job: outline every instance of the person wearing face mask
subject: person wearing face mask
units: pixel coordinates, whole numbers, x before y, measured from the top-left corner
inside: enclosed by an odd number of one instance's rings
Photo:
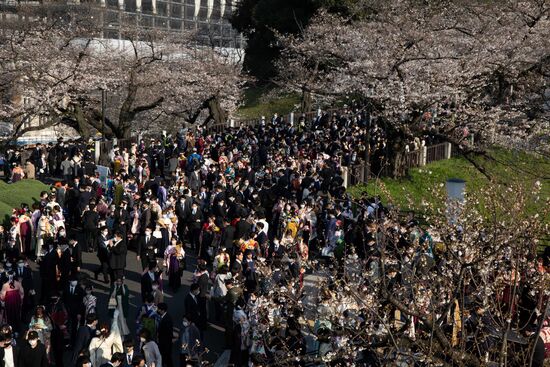
[[[156,270],[156,259],[155,262],[151,262],[147,267],[147,271],[144,272],[141,278],[141,289],[142,301],[145,302],[146,297],[149,295],[153,295],[153,285],[155,282],[160,285],[160,278],[161,272]]]
[[[207,316],[202,317],[201,312],[203,311],[200,304],[201,302],[199,298],[200,290],[200,286],[196,283],[191,284],[190,292],[186,296],[184,300],[184,305],[185,313],[187,316],[189,321],[191,321],[196,325],[204,318]]]
[[[79,275],[82,264],[82,251],[79,242],[73,239],[72,238],[69,242],[69,246],[71,257],[71,274],[74,275]]]
[[[199,330],[195,324],[191,321],[189,316],[183,316],[182,328],[180,330],[179,343],[180,341],[180,366],[185,366],[192,361],[197,359],[202,349],[199,342],[196,342],[200,340],[200,334]]]
[[[29,325],[29,329],[37,332],[39,337],[40,341],[45,345],[47,353],[49,353],[51,342],[51,333],[53,326],[50,319],[45,313],[45,306],[37,306],[34,314],[31,318]]]
[[[111,241],[109,248],[109,263],[111,270],[112,280],[124,277],[124,271],[126,264],[127,246],[123,240],[121,232],[117,231],[115,234],[115,238]]]
[[[16,276],[20,281],[25,293],[24,295],[22,312],[24,316],[33,309],[35,304],[35,297],[34,283],[32,274],[32,270],[25,263],[26,259],[22,256],[17,260]]]
[[[89,345],[90,357],[93,366],[100,366],[110,361],[113,354],[123,352],[122,338],[118,326],[118,310],[115,310],[113,320],[110,327],[105,323],[100,324],[98,336],[93,337]],[[120,362],[123,362],[123,357],[121,357]]]
[[[127,326],[126,319],[129,314],[129,290],[126,284],[124,284],[123,279],[120,278],[115,281],[115,283],[111,289],[109,303],[108,307],[109,309],[109,315],[111,318],[114,317],[115,310],[119,310],[119,329],[122,335],[128,335],[129,331]]]
[[[146,228],[144,235],[140,239],[138,243],[137,256],[137,260],[141,261],[142,269],[145,270],[151,262],[156,262],[156,257],[158,245],[158,240],[153,234],[152,228]]]
[[[94,271],[94,277],[97,281],[99,273],[103,273],[103,280],[105,284],[109,283],[109,274],[110,270],[109,265],[109,229],[105,226],[100,228],[100,234],[98,238],[97,251],[97,256],[100,262],[100,266]]]
[[[21,356],[21,350],[19,346],[13,344],[12,337],[11,333],[1,334],[0,341],[0,366],[5,367],[18,367],[20,362]]]
[[[39,340],[38,332],[31,330],[27,333],[27,344],[22,348],[20,362],[18,367],[48,367],[48,361],[47,357],[46,348]]]
[[[76,335],[85,311],[83,302],[84,294],[82,287],[78,284],[78,280],[76,276],[72,276],[69,281],[69,285],[64,288],[63,293],[63,303],[64,303],[68,313],[69,319],[70,334],[71,340],[75,340]]]
[[[162,357],[158,346],[156,342],[152,338],[149,330],[145,329],[139,333],[141,350],[143,350],[143,354],[145,358],[145,361],[148,367],[163,367],[162,361]]]
[[[189,236],[191,243],[191,248],[194,250],[198,248],[200,241],[200,233],[202,225],[203,219],[203,214],[199,207],[197,201],[192,203],[191,211],[187,219],[188,222]]]
[[[251,345],[250,332],[250,324],[244,310],[236,310],[233,315],[234,330],[233,331],[233,341],[231,350],[230,361],[234,366],[248,366],[249,350]]]

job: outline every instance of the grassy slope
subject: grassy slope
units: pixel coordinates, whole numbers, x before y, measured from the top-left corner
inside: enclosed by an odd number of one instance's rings
[[[39,200],[40,192],[49,189],[49,186],[35,180],[23,180],[13,184],[8,184],[3,181],[0,181],[0,223],[3,223],[9,220],[12,210],[15,207],[19,208],[22,202],[30,205]]]
[[[269,118],[275,113],[282,115],[288,114],[294,110],[296,105],[300,102],[298,96],[291,94],[280,96],[275,95],[271,96],[268,94],[273,90],[273,86],[250,87],[244,91],[244,104],[237,110],[236,117],[240,119],[253,119],[262,116]]]
[[[370,195],[379,194],[386,202],[390,202],[404,210],[414,210],[421,211],[423,200],[437,205],[442,205],[439,199],[430,192],[433,188],[445,189],[440,185],[450,178],[458,178],[466,180],[466,190],[471,193],[475,193],[484,188],[492,187],[490,181],[483,175],[469,162],[462,158],[455,158],[448,160],[438,161],[424,167],[410,170],[409,177],[399,180],[385,178],[380,180],[386,189],[381,191],[379,185],[374,182],[366,186],[357,186],[347,189],[355,198],[366,192]],[[503,188],[513,183],[523,185],[527,188],[533,187],[536,181],[542,182],[541,198],[550,198],[550,160],[539,158],[523,153],[517,153],[500,149],[495,149],[490,152],[491,156],[495,158],[496,162],[479,158],[478,162],[482,164],[490,174]],[[539,211],[544,204],[543,200],[530,203],[528,210],[534,212]],[[483,206],[483,197],[480,202]]]

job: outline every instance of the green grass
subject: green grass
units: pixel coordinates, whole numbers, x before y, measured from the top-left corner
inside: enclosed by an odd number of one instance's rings
[[[236,117],[240,119],[251,119],[260,118],[262,115],[269,119],[275,112],[282,116],[294,111],[296,106],[300,104],[300,99],[298,95],[292,94],[285,94],[281,95],[274,92],[275,90],[274,85],[265,85],[267,86],[248,87],[244,93],[244,104],[237,110]]]
[[[502,192],[512,185],[520,185],[530,192],[537,180],[543,185],[539,195],[542,200],[529,199],[526,208],[528,213],[534,213],[541,212],[545,204],[545,199],[550,197],[550,160],[536,157],[529,154],[509,151],[502,149],[492,149],[488,154],[495,160],[488,160],[484,158],[476,158],[476,162],[484,168],[495,183],[492,183],[469,162],[463,158],[438,161],[421,168],[411,169],[407,178],[399,179],[381,178],[379,182],[373,181],[368,185],[360,185],[349,188],[348,192],[354,197],[358,197],[366,193],[370,195],[380,195],[385,202],[390,202],[402,211],[410,211],[423,212],[423,202],[440,207],[445,203],[441,200],[444,198],[445,182],[450,178],[458,178],[466,181],[466,192],[479,200],[479,206],[482,212],[490,212],[485,206],[484,190],[498,191]],[[438,191],[441,195],[433,194]],[[546,218],[549,222],[550,218]]]
[[[21,203],[26,203],[30,206],[35,202],[39,201],[40,193],[45,190],[49,190],[49,186],[42,183],[36,180],[23,180],[13,184],[8,184],[3,181],[0,181],[0,223],[5,223],[9,221],[13,208],[20,208]]]

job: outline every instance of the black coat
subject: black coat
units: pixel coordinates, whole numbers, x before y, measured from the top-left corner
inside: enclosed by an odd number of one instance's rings
[[[42,282],[45,282],[52,285],[56,282],[56,268],[59,262],[59,258],[56,251],[50,250],[43,258],[40,264],[40,273]]]
[[[76,363],[79,353],[83,349],[88,349],[90,342],[94,335],[94,333],[90,327],[85,325],[79,327],[77,333],[75,341],[73,346],[72,365]]]
[[[70,249],[67,249],[62,252],[61,258],[59,260],[59,269],[61,273],[62,281],[67,281],[72,268],[72,264],[71,260],[72,254]]]
[[[77,284],[74,291],[74,294],[70,294],[70,285],[69,285],[63,289],[63,302],[66,308],[69,315],[75,316],[79,314],[84,315],[85,308],[84,310],[83,300],[85,293],[81,286]]]
[[[20,366],[21,352],[21,348],[18,346],[12,346],[11,348],[13,351],[13,355],[14,365],[15,367],[19,367]],[[5,367],[4,357],[5,355],[5,350],[4,348],[0,348],[0,367]]]
[[[176,216],[177,214],[179,220],[185,222],[187,221],[187,217],[191,214],[192,205],[194,198],[190,196],[185,198],[184,203],[178,202],[177,206],[176,207]]]
[[[142,212],[140,220],[141,227],[140,229],[141,233],[144,233],[146,228],[148,228],[151,224],[152,218],[152,214],[150,208],[147,208]]]
[[[239,262],[235,260],[232,265],[231,268],[231,273],[236,277],[242,277],[243,267],[242,263]]]
[[[130,363],[128,361],[128,354],[126,353],[124,353],[124,360],[121,366],[124,367],[132,367],[132,359],[136,358],[136,356],[140,356],[142,355],[134,350],[132,353]]]
[[[150,277],[149,273],[147,272],[141,276],[141,292],[142,300],[144,303],[148,295],[152,294],[153,290],[152,288],[153,282],[155,280],[159,281],[160,277],[160,273],[155,273],[154,276],[154,280]]]
[[[33,280],[32,271],[29,267],[25,266],[22,271],[21,275],[19,269],[16,270],[16,272],[17,276],[21,278],[21,284],[25,292],[25,297],[28,295],[29,291],[34,289],[34,284]]]
[[[161,319],[158,326],[157,330],[158,336],[158,346],[161,351],[167,351],[171,350],[172,345],[173,329],[173,322],[171,317],[169,314],[165,314]]]
[[[284,254],[285,251],[284,246],[280,245],[278,247],[276,251],[275,248],[275,244],[273,243],[271,243],[268,249],[268,254],[267,258],[269,259],[274,258],[282,258]]]
[[[76,273],[76,268],[82,266],[82,251],[79,243],[77,242],[76,244],[72,245],[70,245],[71,252],[72,266],[72,271]]]
[[[233,247],[233,243],[235,239],[235,227],[230,225],[227,225],[224,229],[222,234],[222,238],[221,240],[222,246],[226,247],[228,251]]]
[[[126,229],[128,228],[130,221],[130,216],[127,210],[123,208],[118,208],[117,210],[116,208],[114,219],[115,217],[114,228],[119,229],[122,225]]]
[[[21,353],[19,360],[19,365],[16,365],[16,367],[47,367],[49,366],[47,357],[46,348],[40,341],[34,349],[29,345],[22,346]]]
[[[96,211],[88,210],[83,213],[82,221],[84,230],[97,230],[99,219],[99,215]]]
[[[251,232],[252,228],[252,224],[245,220],[241,219],[236,225],[236,232],[235,237],[238,239],[245,238],[249,237],[248,236]]]
[[[201,319],[201,312],[200,301],[198,296],[195,297],[196,301],[195,301],[190,293],[188,293],[184,300],[185,315],[192,323],[196,324],[200,323]]]
[[[97,255],[101,263],[102,262],[108,262],[109,260],[110,255],[109,250],[106,244],[104,243],[109,240],[106,238],[101,234],[98,238]]]
[[[124,269],[126,266],[126,260],[127,248],[123,240],[120,240],[110,247],[110,251],[109,264],[112,269]]]
[[[188,226],[190,230],[200,230],[200,229],[202,225],[203,217],[202,212],[198,208],[195,214],[191,212],[188,217]]]
[[[148,243],[146,243],[146,235],[141,235],[138,244],[137,254],[142,257],[146,256],[146,251],[148,247],[158,248],[158,239],[152,235],[151,235]]]
[[[90,200],[92,197],[92,192],[86,191],[81,191],[78,200],[78,208],[82,213],[87,205],[89,204]]]

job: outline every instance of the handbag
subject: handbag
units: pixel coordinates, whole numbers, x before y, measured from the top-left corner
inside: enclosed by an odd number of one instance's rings
[[[117,308],[117,302],[115,297],[113,296],[111,296],[108,302],[108,308],[109,310],[113,310]]]

